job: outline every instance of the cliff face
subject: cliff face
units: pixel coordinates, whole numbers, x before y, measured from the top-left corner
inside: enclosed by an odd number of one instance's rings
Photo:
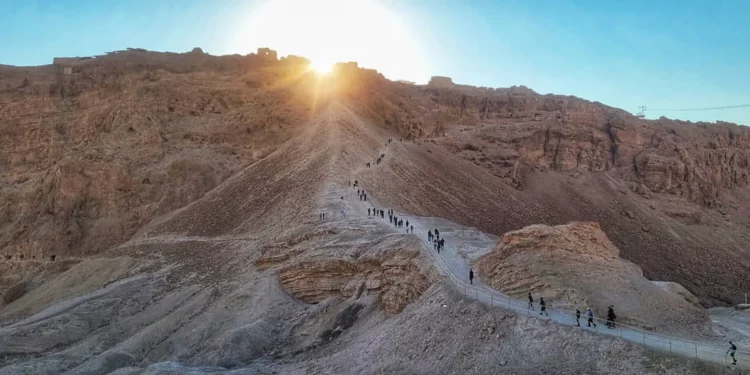
[[[181,55],[131,51],[82,62],[65,71],[59,65],[24,69],[0,66],[0,194],[0,248],[3,254],[17,260],[84,255],[99,252],[130,237],[138,228],[156,216],[167,213],[199,198],[237,171],[263,157],[288,138],[292,129],[305,121],[310,111],[304,82],[289,82],[283,87],[276,84],[291,73],[279,67],[244,69],[239,57],[217,58],[193,52]]]
[[[438,138],[447,134],[447,129],[452,128],[451,136],[437,140],[461,156],[489,169],[516,187],[523,186],[524,171],[539,170],[572,171],[614,171],[641,193],[667,193],[707,207],[715,207],[722,190],[737,187],[746,187],[750,178],[750,130],[734,124],[724,123],[713,124],[684,122],[665,119],[652,121],[640,119],[624,111],[573,97],[537,94],[526,88],[492,89],[458,86],[454,89],[431,85],[425,87],[398,85],[379,91],[379,97],[371,102],[371,111],[386,125],[396,127],[406,138],[415,139],[425,136]]]

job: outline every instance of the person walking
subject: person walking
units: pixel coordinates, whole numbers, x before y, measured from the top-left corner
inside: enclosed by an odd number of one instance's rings
[[[469,276],[470,284],[473,285],[474,274],[473,269],[470,269],[469,274]]]
[[[732,341],[729,341],[730,347],[727,353],[732,359],[733,361],[732,365],[736,365],[737,363],[737,361],[735,355],[737,348],[735,344],[734,345]]]
[[[534,297],[531,296],[531,292],[529,292],[529,307],[533,312],[534,308]]]
[[[410,227],[411,233],[413,234],[414,233],[414,229],[413,225],[411,226]]]
[[[428,235],[427,233],[428,241],[430,242],[432,241],[433,235],[431,230],[428,230]]]
[[[370,216],[370,212],[371,210],[369,207],[368,209],[368,216]]]
[[[580,327],[580,323],[579,321],[581,314],[580,310],[577,307],[575,313],[576,324],[579,328]]]
[[[607,324],[608,328],[613,329],[615,328],[615,322],[616,316],[613,309],[613,305],[608,306],[607,319]]]
[[[590,327],[593,325],[594,328],[596,328],[596,325],[594,321],[594,314],[590,307],[588,308],[587,309],[586,314],[588,318],[588,327]]]
[[[439,231],[436,227],[435,232],[435,234],[438,239],[440,238]]]
[[[540,297],[540,306],[541,312],[540,310],[540,315],[545,314],[545,316],[549,316],[549,315],[546,311],[546,304],[543,298],[544,297]]]
[[[440,249],[444,249],[444,245],[445,243],[444,238],[443,238],[439,240],[439,247]]]

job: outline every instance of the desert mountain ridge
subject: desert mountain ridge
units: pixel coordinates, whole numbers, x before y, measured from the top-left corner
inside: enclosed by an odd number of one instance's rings
[[[210,56],[197,49],[182,54],[130,49],[91,58],[56,58],[51,66],[0,69],[0,373],[81,373],[154,374],[170,372],[277,373],[529,373],[722,373],[716,366],[575,326],[569,314],[547,321],[480,301],[451,284],[446,271],[466,279],[471,268],[478,274],[473,284],[518,297],[530,292],[548,299],[550,307],[603,309],[614,303],[624,322],[712,345],[724,345],[725,337],[716,333],[705,307],[737,304],[750,285],[748,256],[750,133],[742,126],[640,119],[622,110],[568,96],[540,95],[525,87],[494,89],[456,85],[448,77],[435,77],[427,86],[387,80],[375,70],[359,68],[356,63],[337,64],[327,76],[312,72],[306,59],[262,49],[251,55]],[[439,253],[426,242],[426,233],[439,228],[448,245]],[[407,223],[400,226],[386,210]]]
[[[91,58],[56,58],[53,65],[27,68],[5,67],[0,71],[0,119],[2,123],[0,162],[3,203],[0,248],[5,259],[38,259],[95,254],[127,240],[151,220],[194,202],[235,174],[273,152],[299,132],[302,124],[316,116],[331,100],[345,101],[353,112],[382,129],[389,129],[434,160],[430,163],[451,164],[436,158],[471,162],[483,176],[481,186],[442,194],[460,195],[465,211],[411,204],[425,198],[413,190],[389,191],[400,182],[382,187],[390,199],[421,214],[436,214],[498,234],[536,223],[561,224],[570,220],[597,220],[628,259],[643,267],[646,276],[681,282],[707,303],[728,303],[739,296],[699,291],[726,275],[747,271],[747,258],[720,255],[746,252],[747,211],[746,187],[750,178],[750,132],[744,127],[727,123],[705,124],[662,119],[645,121],[622,110],[568,96],[539,95],[524,86],[494,89],[456,85],[447,77],[436,77],[425,86],[389,81],[374,70],[358,68],[356,63],[338,63],[330,75],[322,78],[308,71],[309,60],[294,55],[278,59],[274,50],[264,48],[251,55],[210,56],[197,48],[185,54],[129,49]],[[522,195],[532,203],[513,206],[514,214],[496,215],[507,207],[506,200],[521,202],[515,195]],[[726,263],[719,274],[704,274],[703,264]],[[657,266],[663,251],[684,264]],[[494,201],[474,208],[478,196]],[[723,284],[740,287],[736,278]],[[492,186],[493,194],[482,191]]]

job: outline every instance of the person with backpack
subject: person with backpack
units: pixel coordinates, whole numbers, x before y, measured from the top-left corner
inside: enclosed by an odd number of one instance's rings
[[[737,363],[737,361],[735,355],[737,349],[736,345],[733,344],[732,341],[729,341],[730,347],[727,353],[732,359],[733,361],[732,365],[736,365]]]
[[[470,284],[473,285],[474,274],[473,269],[470,269],[469,274],[469,276]]]
[[[580,327],[580,323],[579,321],[581,314],[580,310],[577,308],[576,307],[575,314],[576,324],[579,328]]]
[[[546,304],[543,298],[544,297],[540,297],[540,306],[541,312],[540,310],[540,315],[545,314],[545,316],[549,316],[549,315],[546,311]]]
[[[615,328],[615,322],[616,316],[613,309],[613,305],[608,306],[607,319],[607,324],[608,328],[613,329]]]
[[[596,328],[596,325],[594,321],[594,314],[590,307],[587,310],[586,314],[588,318],[588,327],[590,327],[593,325],[594,328]]]

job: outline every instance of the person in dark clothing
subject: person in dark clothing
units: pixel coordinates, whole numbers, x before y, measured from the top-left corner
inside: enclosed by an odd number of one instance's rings
[[[380,210],[380,214],[381,218],[384,218],[384,211],[382,210]]]
[[[436,228],[435,230],[435,234],[438,239],[440,238],[439,230]]]
[[[428,241],[430,241],[431,243],[433,236],[432,231],[430,230],[428,230],[428,236],[427,234]]]
[[[365,192],[364,197],[364,201],[367,201],[367,195]]]
[[[438,250],[437,244],[438,242],[436,238],[433,238],[433,246],[435,250],[439,253],[439,248]]]
[[[413,234],[414,232],[414,227],[412,226],[410,226],[411,233]]]
[[[473,269],[470,269],[469,274],[470,284],[473,285],[474,274]]]
[[[540,315],[545,314],[545,316],[549,316],[549,315],[546,311],[546,304],[543,298],[544,297],[540,297],[540,306],[541,312],[540,310]]]
[[[403,227],[404,221],[403,223],[403,219],[400,219],[399,222],[399,227]]]
[[[615,315],[615,311],[614,306],[610,305],[607,309],[607,327],[611,328],[615,328],[615,320],[617,317],[617,315]]]
[[[407,219],[406,224],[406,226],[409,227],[409,222]]]
[[[529,291],[528,296],[528,307],[532,310],[534,310],[533,303],[533,298],[531,293]]]
[[[588,318],[588,327],[590,327],[593,325],[594,328],[596,328],[596,325],[594,321],[594,316],[593,312],[590,307],[587,310],[586,314]]]
[[[735,355],[737,349],[736,345],[731,342],[733,341],[729,341],[730,347],[727,353],[732,359],[733,361],[732,365],[736,365],[737,363],[737,361]]]
[[[576,324],[580,327],[580,323],[579,321],[581,313],[579,309],[577,307],[575,313]]]
[[[389,223],[392,223],[393,219],[393,216],[391,215],[389,215]]]
[[[439,242],[439,246],[442,250],[444,248],[444,244],[445,244],[444,238],[442,239],[440,239]]]
[[[370,216],[370,212],[371,210],[369,207],[368,209],[368,216]]]

